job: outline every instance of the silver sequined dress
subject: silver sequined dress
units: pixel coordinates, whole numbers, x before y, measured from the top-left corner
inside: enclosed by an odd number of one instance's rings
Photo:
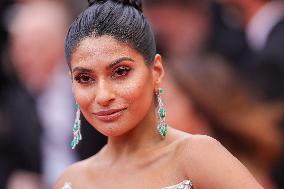
[[[190,180],[186,180],[176,185],[170,186],[168,186],[161,189],[193,189],[193,185],[191,181]],[[72,189],[72,187],[71,183],[67,182],[68,183],[65,183],[63,187],[60,189]]]

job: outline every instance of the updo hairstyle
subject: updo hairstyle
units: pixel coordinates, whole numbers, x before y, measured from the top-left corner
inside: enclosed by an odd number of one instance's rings
[[[153,61],[156,53],[156,45],[153,33],[151,29],[150,25],[144,16],[142,10],[142,5],[140,0],[94,0],[89,2],[89,7],[80,14],[71,25],[67,34],[65,41],[65,54],[69,67],[71,61],[72,55],[76,50],[82,40],[89,37],[99,37],[105,35],[111,36],[120,42],[127,43],[144,57],[146,63],[149,64]]]

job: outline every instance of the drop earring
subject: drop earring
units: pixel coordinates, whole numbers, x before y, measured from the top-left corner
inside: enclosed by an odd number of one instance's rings
[[[75,148],[78,144],[81,139],[82,141],[82,136],[80,130],[81,126],[80,113],[80,109],[78,104],[76,102],[76,116],[73,129],[73,139],[71,143],[71,148],[74,149],[75,149]]]
[[[162,101],[161,94],[163,94],[163,89],[161,88],[160,87],[156,95],[158,106],[158,110],[157,112],[159,120],[158,121],[157,130],[162,139],[164,139],[166,137],[167,131],[167,126],[168,126],[165,120],[166,114],[166,112]]]

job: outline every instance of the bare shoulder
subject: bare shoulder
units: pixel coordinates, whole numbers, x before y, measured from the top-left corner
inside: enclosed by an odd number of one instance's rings
[[[76,182],[78,182],[78,179],[81,178],[81,179],[85,177],[84,174],[86,174],[86,171],[90,160],[88,159],[73,164],[67,168],[64,172],[59,178],[55,184],[54,189],[62,189],[65,183],[70,183],[70,187],[72,185],[76,185]]]
[[[208,161],[209,159],[207,158],[213,158],[219,155],[228,155],[230,154],[222,145],[219,141],[209,136],[205,135],[196,135],[184,133],[179,133],[179,137],[183,139],[179,140],[178,147],[179,154],[184,154],[181,156],[186,162],[191,159],[191,162],[199,161],[203,159],[202,157],[206,157]]]
[[[187,154],[190,155],[186,157],[194,158],[197,154],[199,156],[202,154],[207,154],[214,153],[221,154],[218,152],[223,151],[221,152],[226,153],[228,152],[222,145],[219,141],[209,136],[205,135],[188,135],[188,137],[183,140],[183,148],[185,152],[183,152]]]
[[[220,142],[213,138],[205,135],[189,135],[180,142],[179,146],[181,157],[182,166],[187,177],[193,180],[193,183],[199,188],[209,188],[213,189],[216,188],[220,189],[224,188],[249,189],[253,188],[255,189],[262,188],[243,164],[228,151]]]
[[[219,141],[207,135],[201,135],[191,134],[180,131],[173,129],[172,128],[174,135],[174,140],[177,141],[178,145],[179,153],[184,153],[182,154],[192,156],[197,154],[200,155],[200,153],[208,153],[208,149],[212,149],[213,146],[215,149],[222,148],[224,148],[223,147]]]

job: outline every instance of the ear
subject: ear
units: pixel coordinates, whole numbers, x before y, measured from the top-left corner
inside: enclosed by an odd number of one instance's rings
[[[160,88],[162,80],[163,80],[164,75],[164,71],[162,59],[161,55],[157,54],[156,53],[152,66],[152,72],[153,80],[153,84],[155,91],[157,91],[159,87]]]

